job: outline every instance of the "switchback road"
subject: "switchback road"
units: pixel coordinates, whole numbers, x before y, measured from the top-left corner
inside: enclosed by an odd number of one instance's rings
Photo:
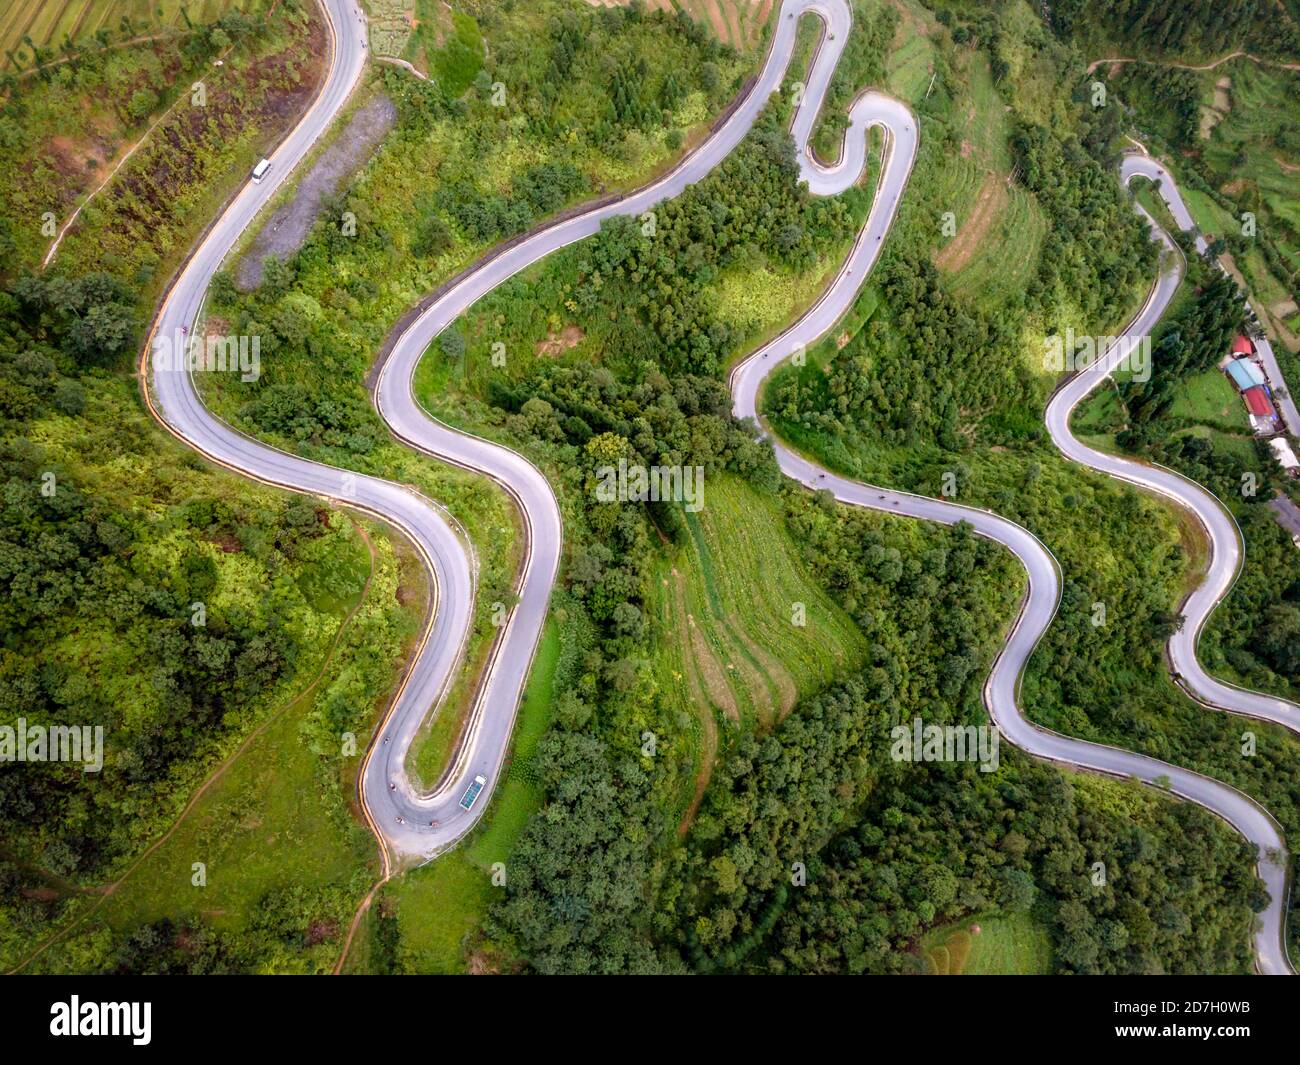
[[[433,794],[418,794],[405,772],[406,756],[424,718],[438,705],[463,662],[475,591],[473,551],[439,508],[407,487],[309,462],[247,438],[204,409],[190,371],[174,369],[159,342],[195,325],[208,283],[229,250],[343,105],[364,64],[364,22],[349,0],[323,0],[335,40],[330,69],[317,103],[274,155],[268,181],[244,188],[210,230],[169,292],[156,323],[147,374],[150,405],[173,433],[215,461],[266,482],[322,496],[377,516],[400,528],[416,545],[434,578],[437,602],[404,682],[369,751],[361,777],[365,810],[384,846],[386,874],[394,860],[432,856],[457,842],[480,817],[500,774],[520,698],[542,628],[560,556],[563,531],[555,498],[543,475],[520,454],[440,424],[420,408],[411,385],[418,359],[441,330],[496,285],[560,248],[592,235],[611,214],[640,214],[704,177],[741,142],[771,94],[782,87],[801,14],[819,17],[824,30],[794,122],[801,171],[814,195],[833,195],[859,179],[866,162],[866,130],[875,125],[885,131],[885,158],[870,215],[839,274],[816,304],[788,330],[737,365],[731,378],[737,416],[757,418],[761,382],[780,361],[824,336],[850,305],[876,260],[910,174],[919,140],[915,118],[903,104],[877,92],[862,93],[854,103],[839,163],[824,168],[809,155],[808,137],[852,25],[846,0],[784,0],[759,78],[727,119],[670,173],[641,191],[553,224],[485,259],[423,311],[395,342],[376,380],[375,404],[396,435],[416,449],[491,477],[510,491],[524,517],[527,545],[517,600],[497,640],[454,764]],[[1017,704],[1019,680],[1031,652],[1056,613],[1060,590],[1058,565],[1040,541],[1025,529],[988,511],[846,481],[774,440],[778,462],[787,475],[852,505],[949,524],[963,521],[1016,554],[1030,577],[1024,604],[984,688],[988,711],[1006,739],[1033,755],[1066,765],[1155,784],[1217,813],[1260,849],[1259,869],[1272,898],[1255,931],[1256,963],[1262,972],[1290,972],[1284,944],[1286,857],[1280,830],[1264,810],[1233,788],[1183,769],[1119,749],[1060,736],[1030,723]],[[1194,638],[1181,658],[1185,682],[1208,702],[1244,713],[1285,714],[1264,697],[1215,683],[1194,667]],[[1143,313],[1154,324],[1173,292],[1163,272]],[[1200,502],[1181,479],[1165,486],[1172,497],[1195,511]],[[479,775],[487,784],[471,811],[459,805],[466,786]],[[1052,435],[1073,458],[1067,423]],[[1068,421],[1067,384],[1052,407]],[[1094,466],[1094,453],[1077,453],[1078,460]]]

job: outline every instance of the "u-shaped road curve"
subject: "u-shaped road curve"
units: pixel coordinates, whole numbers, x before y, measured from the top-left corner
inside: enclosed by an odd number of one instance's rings
[[[209,283],[230,249],[340,110],[365,67],[365,22],[351,0],[322,0],[334,44],[325,84],[306,116],[273,154],[270,180],[244,187],[204,236],[162,303],[141,369],[151,409],[172,433],[214,461],[266,483],[325,497],[388,521],[412,540],[432,574],[436,595],[427,629],[365,759],[361,782],[363,805],[384,850],[385,874],[396,860],[431,856],[457,843],[483,814],[503,764],[513,724],[546,614],[563,544],[559,508],[544,475],[524,457],[499,445],[459,432],[430,417],[413,397],[413,375],[421,355],[444,328],[495,286],[556,250],[597,233],[603,220],[617,214],[638,215],[704,177],[738,145],[786,74],[801,15],[812,14],[823,22],[822,35],[793,123],[801,173],[815,195],[834,195],[857,181],[866,165],[867,128],[878,125],[885,133],[885,156],[870,214],[839,274],[815,305],[789,329],[736,366],[731,376],[736,415],[757,420],[761,382],[781,360],[825,335],[851,303],[877,258],[911,171],[919,139],[915,118],[903,104],[878,92],[863,93],[856,99],[838,163],[823,167],[808,152],[809,135],[852,25],[845,0],[784,0],[773,29],[766,60],[753,86],[707,140],[660,180],[626,197],[552,224],[484,260],[434,301],[396,339],[374,385],[377,408],[396,436],[419,451],[491,477],[511,494],[523,514],[527,540],[517,599],[496,642],[454,762],[433,794],[418,794],[405,771],[406,756],[423,720],[446,694],[462,661],[472,619],[476,572],[472,550],[440,508],[408,487],[308,461],[247,437],[205,410],[188,367],[158,354],[195,324]],[[1259,871],[1273,899],[1254,932],[1257,966],[1264,973],[1291,972],[1284,941],[1287,862],[1281,832],[1268,814],[1245,795],[1217,781],[1131,752],[1061,736],[1030,723],[1017,705],[1019,679],[1030,654],[1055,615],[1060,591],[1059,567],[1042,543],[1024,528],[984,510],[861,484],[833,475],[774,439],[777,459],[784,474],[851,504],[946,524],[962,521],[1014,552],[1030,577],[1022,609],[984,687],[987,710],[1006,739],[1034,756],[1092,771],[1158,784],[1218,814],[1260,849]],[[1218,683],[1198,669],[1194,656],[1196,626],[1182,655],[1170,647],[1186,684],[1213,705],[1281,720],[1294,707]],[[1058,393],[1050,410],[1063,419],[1052,435],[1070,458],[1113,472],[1069,436],[1068,412],[1089,389],[1072,383]],[[1166,271],[1144,311],[1154,325],[1178,282],[1166,288]],[[477,775],[487,780],[484,792],[469,812],[459,805],[461,794]],[[1172,474],[1167,494],[1195,510],[1186,482]],[[1213,585],[1206,616],[1224,590]]]

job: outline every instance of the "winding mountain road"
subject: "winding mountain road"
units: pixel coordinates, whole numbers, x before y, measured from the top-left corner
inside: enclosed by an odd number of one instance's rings
[[[562,547],[562,527],[555,497],[542,474],[523,457],[501,446],[459,432],[431,418],[414,397],[412,381],[420,356],[443,328],[499,283],[559,248],[592,235],[611,214],[640,214],[704,177],[741,142],[772,93],[780,89],[795,43],[798,16],[811,13],[823,22],[823,33],[793,125],[802,173],[818,196],[840,192],[859,178],[866,163],[866,130],[875,125],[885,132],[886,153],[870,215],[839,274],[816,304],[795,325],[737,365],[731,376],[736,415],[759,421],[758,397],[763,380],[780,361],[826,334],[852,302],[879,253],[909,177],[919,143],[915,118],[903,104],[878,92],[863,93],[855,102],[839,163],[820,166],[807,151],[808,137],[851,27],[849,6],[842,0],[786,0],[774,25],[767,59],[753,87],[708,139],[662,179],[622,199],[553,224],[488,258],[439,297],[397,338],[375,382],[375,404],[398,438],[428,454],[492,477],[513,495],[525,520],[527,544],[517,600],[496,643],[455,761],[433,794],[417,794],[405,771],[406,756],[423,720],[444,696],[462,663],[476,590],[474,552],[438,506],[407,487],[306,461],[240,434],[203,408],[191,372],[174,370],[156,353],[142,369],[152,410],[175,435],[216,462],[273,485],[320,495],[388,521],[413,541],[436,581],[436,603],[409,671],[367,754],[362,775],[363,804],[383,847],[386,876],[394,862],[433,855],[455,844],[483,814],[503,763],[518,705],[544,621]],[[1186,770],[1122,750],[1058,735],[1030,723],[1017,705],[1019,679],[1033,649],[1055,615],[1061,589],[1057,564],[1042,543],[1027,530],[988,511],[857,483],[833,475],[774,439],[777,458],[786,475],[848,503],[951,525],[960,520],[1014,552],[1030,579],[1022,609],[986,683],[983,696],[994,722],[1008,740],[1033,755],[1071,766],[1160,785],[1218,814],[1260,849],[1259,870],[1272,898],[1254,933],[1257,967],[1265,973],[1291,972],[1284,944],[1287,863],[1281,833],[1264,809],[1230,787]],[[196,324],[208,283],[230,249],[344,104],[364,65],[364,22],[350,0],[323,0],[335,43],[325,86],[309,113],[273,156],[269,180],[245,187],[211,228],[163,303],[149,347]],[[1215,705],[1277,720],[1295,708],[1212,681],[1195,663],[1195,625],[1185,652],[1170,652],[1190,687]],[[1052,433],[1062,450],[1080,462],[1135,480],[1135,470],[1103,467],[1124,461],[1083,449],[1068,433],[1068,412],[1089,390],[1071,383],[1058,394],[1051,409],[1063,419]],[[1154,324],[1177,285],[1164,271],[1144,312]],[[1172,473],[1165,492],[1195,511],[1202,502]],[[485,792],[469,812],[458,801],[474,776],[486,777]],[[1224,590],[1216,582],[1205,600],[1207,614]],[[1236,571],[1225,547],[1221,565]]]
[[[1151,335],[1183,278],[1183,257],[1169,235],[1139,206],[1163,249],[1163,267],[1148,300],[1122,336],[1091,371],[1077,374],[1057,391],[1047,407],[1045,418],[1052,440],[1067,458],[1171,499],[1195,515],[1208,536],[1211,550],[1207,571],[1200,585],[1190,593],[1182,608],[1184,626],[1168,640],[1170,664],[1181,684],[1196,698],[1211,706],[1274,722],[1300,733],[1300,707],[1281,699],[1252,692],[1218,680],[1205,672],[1196,655],[1197,641],[1211,613],[1233,585],[1242,562],[1243,546],[1235,519],[1219,499],[1201,485],[1162,466],[1140,462],[1090,448],[1073,436],[1068,425],[1073,411],[1127,357],[1142,337]],[[1186,210],[1170,177],[1157,162],[1145,154],[1127,154],[1121,162],[1121,179],[1126,185],[1139,176],[1160,182],[1159,191],[1177,221]]]

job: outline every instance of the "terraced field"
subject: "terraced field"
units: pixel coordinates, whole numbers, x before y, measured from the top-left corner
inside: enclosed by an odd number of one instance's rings
[[[1300,164],[1300,149],[1284,117],[1300,96],[1300,73],[1260,66],[1248,61],[1235,61],[1231,66],[1231,107],[1204,149],[1207,160],[1216,172],[1234,177],[1224,191],[1250,205],[1257,204],[1293,232],[1300,232],[1300,197],[1296,193],[1295,165]],[[1246,165],[1234,164],[1234,157],[1244,150]],[[1210,97],[1215,87],[1208,77],[1204,96]]]
[[[733,476],[719,474],[706,481],[704,506],[698,514],[686,514],[690,539],[659,567],[647,609],[658,628],[656,674],[664,679],[666,697],[697,735],[697,795],[703,791],[719,741],[719,723],[767,730],[781,720],[799,699],[863,660],[866,642],[849,617],[832,602],[805,572],[784,523],[780,503]],[[795,623],[802,613],[803,628]]]
[[[20,67],[26,67],[32,59],[30,47],[25,44],[26,37],[39,47],[58,48],[66,38],[76,42],[90,41],[100,29],[108,29],[120,38],[122,17],[129,18],[134,33],[145,35],[163,29],[183,27],[182,6],[194,24],[213,21],[229,10],[255,10],[265,5],[262,0],[165,0],[11,0],[0,18],[0,69],[12,67],[16,58]]]
[[[1035,271],[1039,252],[1046,230],[1046,220],[1034,197],[1015,183],[1007,145],[1008,136],[1004,105],[993,84],[987,63],[973,52],[965,54],[966,68],[958,73],[969,92],[957,95],[951,122],[961,142],[956,156],[950,157],[935,178],[938,190],[937,201],[954,214],[958,231],[948,238],[940,230],[934,263],[949,279],[955,295],[994,307],[1022,289]]]
[[[1300,349],[1300,315],[1295,310],[1293,282],[1283,275],[1300,270],[1300,199],[1296,177],[1300,170],[1300,144],[1289,118],[1300,99],[1300,73],[1239,59],[1201,74],[1201,105],[1222,117],[1209,129],[1200,150],[1208,170],[1215,176],[1216,193],[1228,200],[1220,200],[1200,189],[1184,188],[1184,199],[1203,234],[1230,235],[1240,232],[1240,220],[1224,204],[1256,214],[1260,235],[1267,234],[1282,264],[1271,264],[1258,249],[1223,257],[1224,265],[1243,279],[1272,332],[1292,351]]]
[[[951,204],[958,231],[934,256],[935,265],[949,278],[952,292],[960,297],[992,307],[1022,289],[1033,274],[1046,228],[1046,219],[1031,194],[1014,185],[1008,185],[1005,175],[982,168],[968,159],[957,158],[938,177],[944,189],[944,204]]]
[[[776,6],[776,0],[645,0],[645,6],[650,10],[684,11],[698,22],[712,29],[719,39],[742,51],[754,46],[761,40],[763,28]],[[594,6],[624,6],[629,0],[586,0]]]

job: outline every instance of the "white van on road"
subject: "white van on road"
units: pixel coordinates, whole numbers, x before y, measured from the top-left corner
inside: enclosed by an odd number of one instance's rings
[[[259,184],[271,166],[269,159],[263,158],[255,167],[252,172],[252,181]]]

